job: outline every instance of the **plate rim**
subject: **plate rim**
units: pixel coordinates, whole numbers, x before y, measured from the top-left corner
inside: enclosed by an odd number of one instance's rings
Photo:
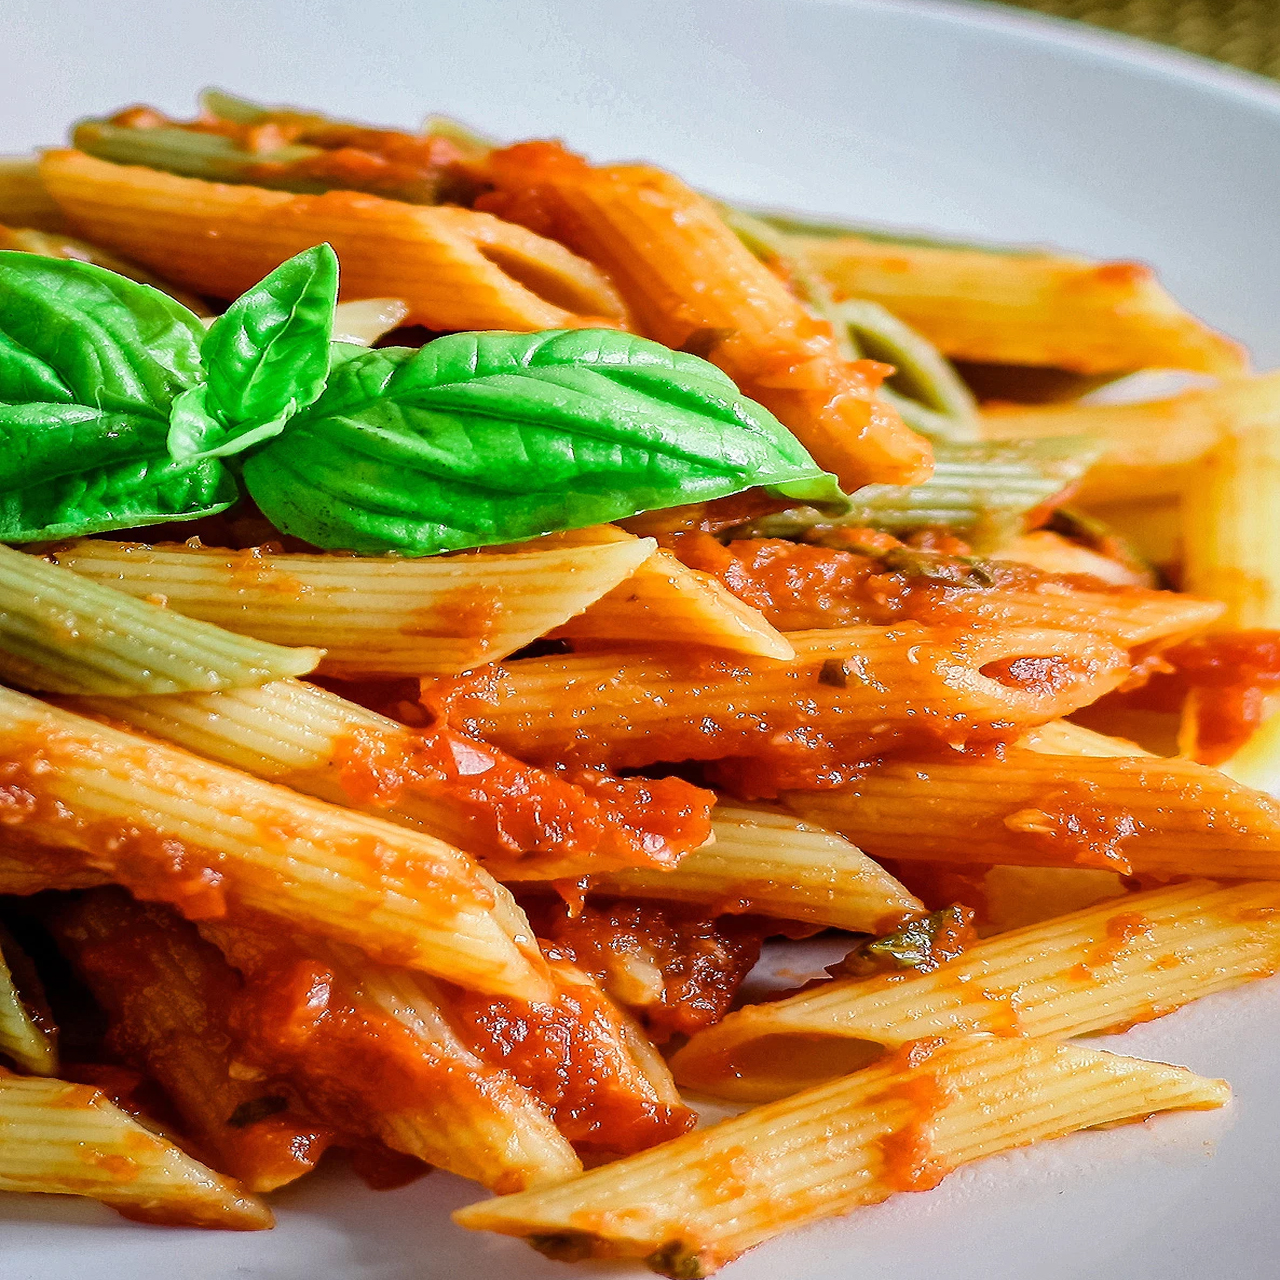
[[[1280,83],[1261,74],[1139,36],[1090,25],[1072,18],[1016,8],[996,0],[776,0],[780,7],[797,6],[840,8],[876,12],[920,15],[957,26],[968,26],[1013,35],[1027,42],[1076,52],[1122,68],[1135,66],[1262,109],[1280,119]]]

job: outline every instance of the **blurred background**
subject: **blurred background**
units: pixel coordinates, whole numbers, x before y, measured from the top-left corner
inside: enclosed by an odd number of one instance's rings
[[[1169,45],[1280,79],[1280,0],[1019,0],[1019,7],[1088,23]]]

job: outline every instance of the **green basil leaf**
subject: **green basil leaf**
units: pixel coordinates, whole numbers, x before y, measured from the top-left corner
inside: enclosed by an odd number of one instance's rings
[[[0,401],[78,404],[110,412],[166,415],[175,396],[197,383],[201,375],[200,346],[206,332],[197,317],[165,294],[92,264],[13,251],[0,251]]]
[[[238,299],[210,328],[201,348],[207,379],[206,413],[225,427],[222,441],[205,443],[219,454],[239,452],[278,432],[287,418],[313,402],[323,389],[330,365],[330,344],[337,293],[338,261],[331,247],[323,243],[288,260]],[[176,457],[185,456],[189,441],[181,429],[171,437],[170,447]],[[280,422],[264,436],[260,427]]]
[[[34,403],[0,406],[0,542],[19,542],[80,535],[171,520],[192,519],[226,509],[238,499],[239,489],[232,474],[217,460],[176,462],[165,452],[166,423],[149,415],[112,413],[82,405]]]
[[[166,446],[171,457],[177,461],[233,456],[281,433],[290,415],[283,415],[264,423],[250,424],[230,431],[208,410],[209,388],[202,384],[191,389],[175,399],[170,415]]]
[[[717,498],[759,485],[816,485],[829,494],[835,485],[770,413],[742,395],[724,374],[699,358],[614,330],[573,330],[526,334],[498,332],[449,335],[417,351],[393,348],[367,351],[335,367],[321,398],[291,421],[285,433],[253,454],[244,465],[245,486],[276,526],[325,548],[416,555],[522,539],[555,530],[585,526],[669,505]]]

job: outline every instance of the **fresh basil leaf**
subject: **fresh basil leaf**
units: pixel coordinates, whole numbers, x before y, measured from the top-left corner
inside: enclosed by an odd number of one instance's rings
[[[281,433],[290,415],[283,415],[267,422],[252,424],[229,430],[208,411],[209,388],[203,384],[193,388],[176,398],[171,411],[166,445],[169,455],[176,461],[224,457],[238,454]]]
[[[417,555],[528,538],[549,531],[585,526],[683,502],[713,499],[759,485],[817,485],[829,494],[838,490],[797,441],[764,409],[740,394],[725,374],[700,359],[614,330],[573,330],[526,334],[494,332],[448,335],[417,351],[399,348],[367,351],[336,366],[320,399],[291,421],[285,433],[253,454],[244,465],[245,486],[276,526],[326,548]]]
[[[257,430],[261,425],[284,420],[313,402],[323,389],[330,365],[330,345],[338,278],[338,259],[329,245],[323,243],[288,260],[238,299],[210,328],[201,348],[207,379],[206,412],[225,427],[225,438],[214,450],[219,453],[239,452],[266,438]],[[175,457],[183,457],[184,439],[181,431],[169,442]],[[237,429],[255,428],[246,433]]]
[[[0,251],[0,401],[15,403],[34,401],[83,405],[110,412],[166,415],[174,397],[201,378],[200,345],[206,333],[197,317],[165,294],[92,264],[13,251]]]
[[[235,479],[220,461],[175,462],[165,451],[166,424],[162,419],[141,415],[111,413],[81,405],[34,403],[0,406],[0,542],[21,542],[92,533],[165,521],[191,519],[225,510],[240,497]]]

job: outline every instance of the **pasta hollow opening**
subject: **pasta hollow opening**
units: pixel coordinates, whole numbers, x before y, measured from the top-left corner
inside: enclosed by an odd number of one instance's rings
[[[739,1076],[769,1087],[767,1097],[781,1096],[835,1078],[851,1074],[875,1063],[887,1053],[886,1047],[876,1041],[819,1032],[780,1032],[749,1039],[728,1051],[722,1068],[716,1074],[723,1077]]]
[[[600,296],[583,288],[579,282],[567,277],[552,265],[529,257],[508,246],[492,244],[477,244],[476,248],[484,258],[515,282],[548,304],[576,314],[592,315],[600,309]]]

